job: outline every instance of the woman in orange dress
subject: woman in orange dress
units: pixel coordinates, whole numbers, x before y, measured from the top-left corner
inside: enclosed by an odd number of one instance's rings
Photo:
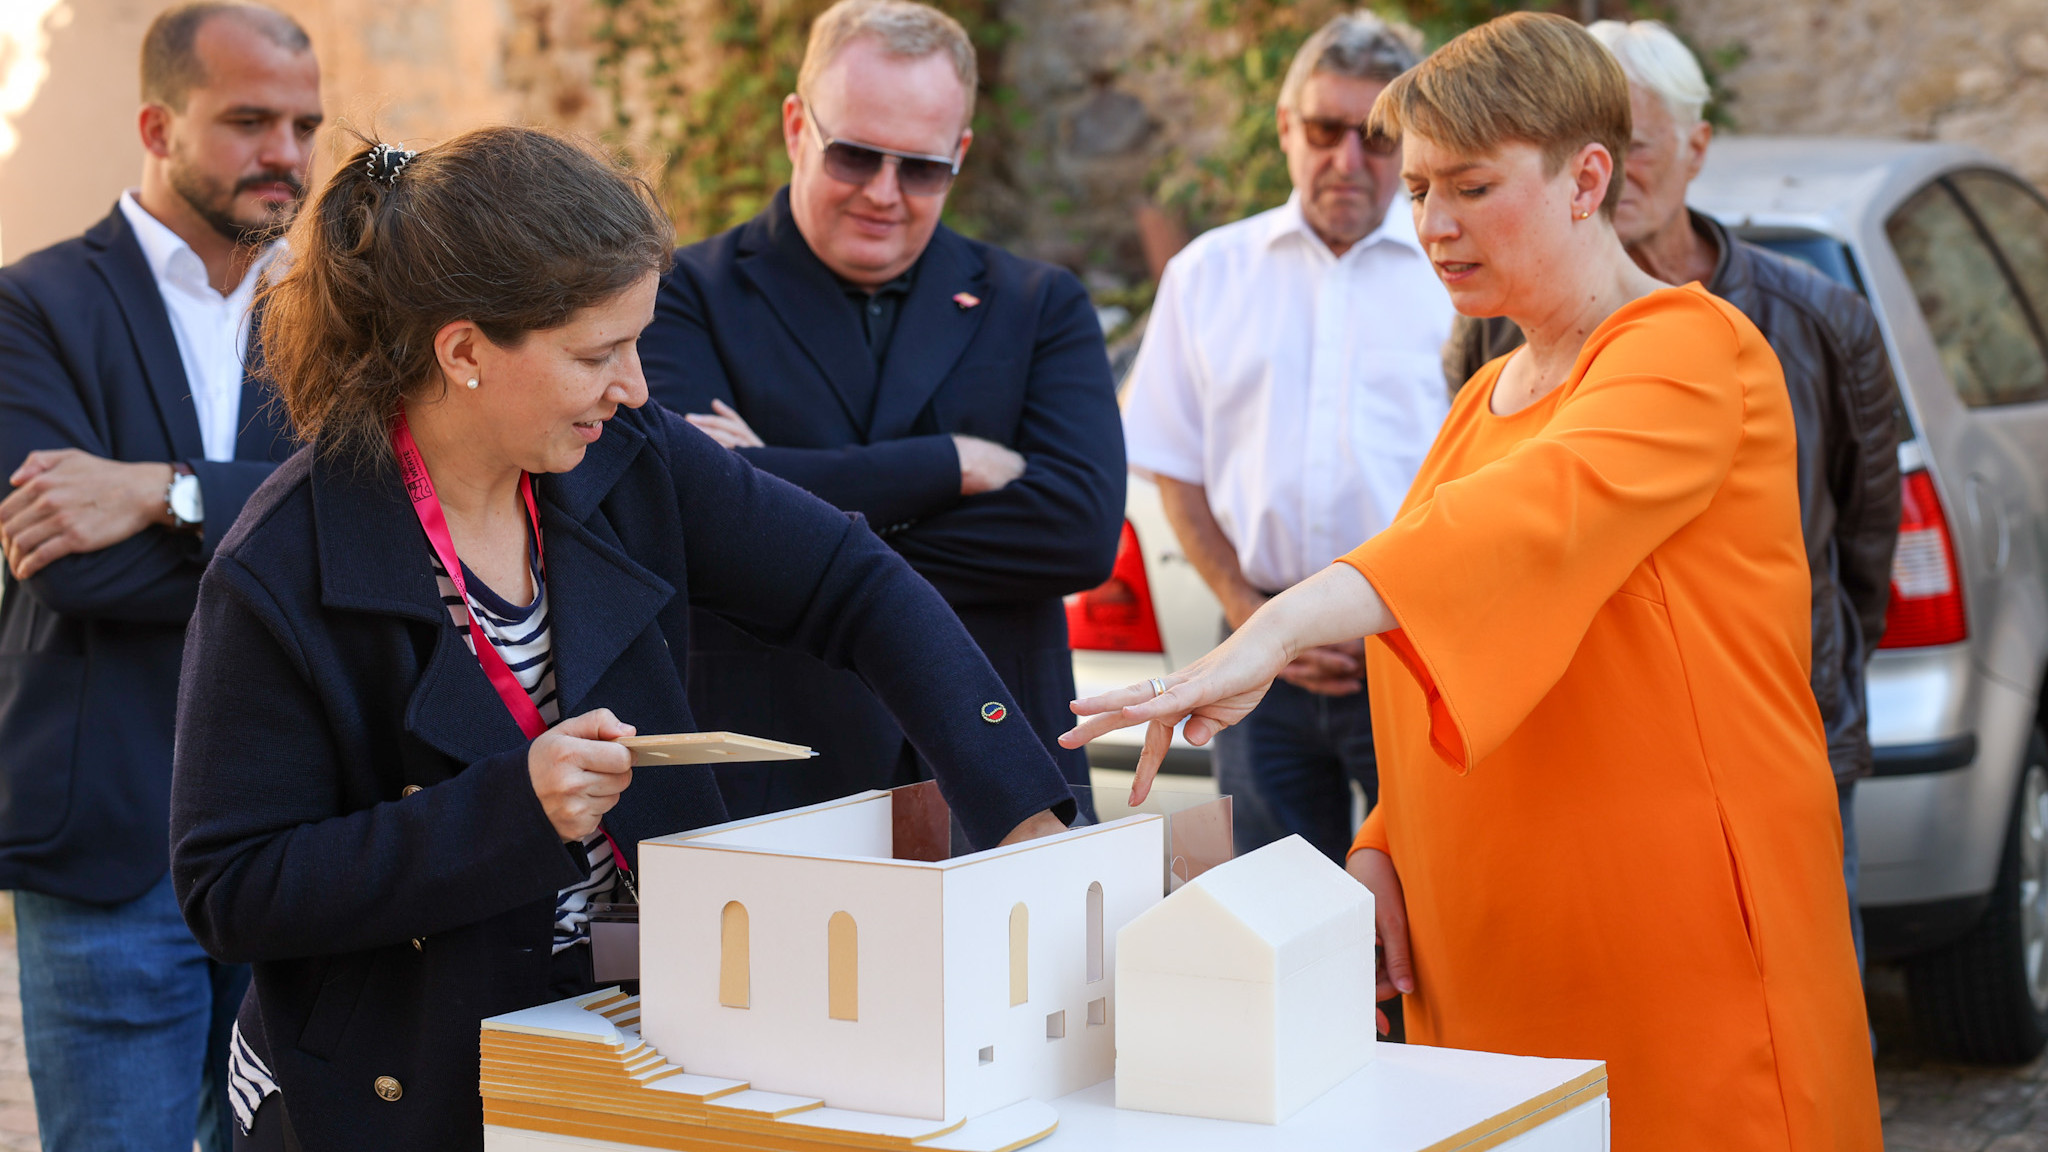
[[[1777,358],[1743,314],[1693,284],[1671,288],[1637,270],[1610,228],[1630,126],[1627,81],[1606,51],[1569,20],[1522,13],[1469,31],[1385,90],[1369,127],[1399,136],[1419,233],[1461,313],[1511,316],[1529,336],[1527,348],[1488,365],[1462,391],[1395,524],[1322,573],[1269,603],[1224,645],[1172,677],[1077,703],[1073,745],[1116,726],[1150,721],[1141,793],[1176,721],[1197,744],[1245,714],[1296,651],[1364,633],[1384,799],[1359,832],[1348,867],[1377,895],[1384,996],[1405,992],[1409,1038],[1421,1043],[1608,1062],[1615,1147],[1627,1150],[1879,1150],[1882,1146],[1865,1018],[1840,872],[1840,821],[1809,677],[1809,587],[1799,528],[1793,423]]]

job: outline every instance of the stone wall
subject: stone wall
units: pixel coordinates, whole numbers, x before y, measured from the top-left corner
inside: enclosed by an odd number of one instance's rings
[[[534,121],[593,132],[609,119],[592,86],[591,3],[579,0],[273,0],[304,25],[321,59],[324,101],[329,122],[395,141],[430,142],[479,124]],[[135,124],[139,101],[136,66],[143,32],[170,0],[66,0],[47,22],[49,74],[28,107],[12,120],[20,142],[0,163],[0,257],[13,258],[79,232],[105,213],[121,191],[139,181],[140,153]],[[326,132],[316,178],[353,139],[333,131]]]
[[[2048,5],[2038,0],[1756,0],[1676,0],[1676,19],[1691,40],[1711,54],[1729,52],[1740,60],[1723,74],[1735,123],[1743,132],[1900,136],[1947,141],[1979,147],[2011,163],[2040,186],[2048,187]]]
[[[1231,112],[1215,88],[1161,63],[1207,30],[1201,0],[1007,0],[1004,10],[1015,30],[996,77],[1011,98],[1002,143],[973,157],[995,171],[975,191],[991,239],[1095,274],[1099,283],[1130,282],[1147,275],[1146,249],[1171,244],[1171,222],[1144,216],[1148,176],[1169,149],[1202,150],[1222,132]],[[2048,187],[2048,4],[2040,0],[1980,0],[1944,5],[1915,0],[1667,0],[1678,25],[1721,69],[1738,131],[1908,136],[1956,141],[1985,148]],[[427,142],[482,123],[527,121],[595,134],[611,126],[611,109],[594,85],[598,0],[277,0],[305,23],[322,58],[329,119],[398,140]],[[18,255],[85,228],[137,174],[133,65],[142,30],[167,0],[67,0],[50,24],[49,76],[34,102],[14,120],[21,145],[0,162],[0,231],[7,255]],[[329,159],[347,138],[328,134]]]

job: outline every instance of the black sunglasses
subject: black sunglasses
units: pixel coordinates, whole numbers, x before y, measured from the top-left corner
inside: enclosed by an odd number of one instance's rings
[[[1356,132],[1363,151],[1369,155],[1382,156],[1393,155],[1399,148],[1398,138],[1372,132],[1364,121],[1352,122],[1338,119],[1305,116],[1297,110],[1294,117],[1301,127],[1304,139],[1314,148],[1327,149],[1339,146],[1346,134]]]
[[[927,196],[945,193],[961,167],[957,158],[915,153],[833,139],[800,96],[805,117],[817,136],[826,172],[836,180],[856,186],[866,186],[892,157],[896,162],[898,187],[906,195]]]

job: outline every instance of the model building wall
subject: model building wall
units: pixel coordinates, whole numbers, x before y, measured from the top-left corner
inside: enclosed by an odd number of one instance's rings
[[[944,884],[946,1019],[945,1074],[948,1114],[978,1115],[1028,1097],[1047,1101],[1107,1079],[1115,1073],[1115,935],[1120,928],[1162,898],[1163,822],[1150,818],[1073,833],[1041,849],[995,854],[946,869]]]
[[[757,1089],[823,1098],[831,1106],[923,1118],[945,1116],[941,1041],[943,1021],[938,871],[881,861],[821,859],[762,851],[660,851],[650,843],[642,848],[641,923],[643,1034],[666,1058],[692,1072],[750,1081]]]
[[[757,1089],[821,1098],[832,1107],[936,1120],[981,1115],[1027,1098],[1050,1100],[1113,1075],[1115,933],[1162,896],[1163,823],[1157,816],[1140,816],[1005,848],[939,861],[890,859],[891,796],[876,792],[769,818],[644,842],[641,847],[642,1035],[669,1059],[692,1073],[747,1080]]]

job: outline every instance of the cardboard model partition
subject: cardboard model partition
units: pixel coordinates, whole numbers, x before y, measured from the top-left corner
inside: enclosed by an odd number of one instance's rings
[[[633,766],[713,764],[807,759],[818,755],[809,747],[729,732],[690,732],[682,733],[640,735],[618,738],[615,742],[633,751]]]
[[[1205,871],[1128,924],[1117,936],[1117,1107],[1276,1125],[1366,1065],[1374,1054],[1374,915],[1372,893],[1297,835]]]
[[[641,995],[581,998],[485,1020],[482,1090],[487,1124],[653,1147],[793,1149],[898,1147],[968,1152],[1004,1152],[1047,1134],[1058,1120],[1045,1101],[1107,1079],[1113,1074],[1117,932],[1163,895],[1163,818],[1138,815],[1004,848],[944,859],[950,815],[932,787],[876,793],[641,842]]]

